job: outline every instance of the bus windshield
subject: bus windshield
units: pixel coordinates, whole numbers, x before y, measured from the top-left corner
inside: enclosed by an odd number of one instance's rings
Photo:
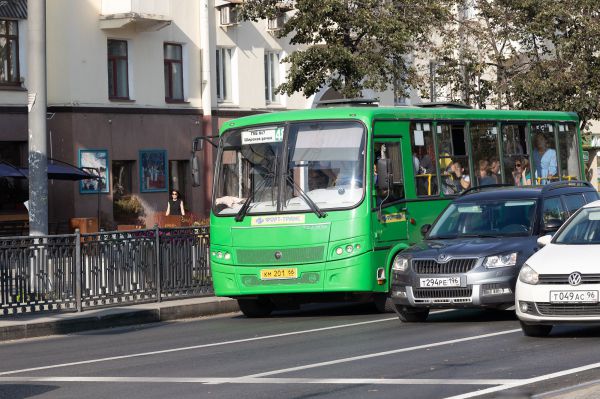
[[[361,201],[364,195],[365,128],[361,123],[353,121],[314,121],[270,126],[250,127],[226,132],[222,135],[217,162],[217,176],[215,183],[214,213],[218,215],[236,215],[246,202],[245,213],[250,214],[282,212],[302,212],[317,209],[339,209],[353,207]]]

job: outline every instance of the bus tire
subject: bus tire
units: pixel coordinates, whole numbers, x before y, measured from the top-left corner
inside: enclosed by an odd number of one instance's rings
[[[265,317],[270,315],[274,308],[274,307],[271,301],[265,298],[258,298],[256,299],[239,299],[237,300],[239,308],[244,315],[249,318],[256,318]]]
[[[424,322],[428,318],[429,312],[428,308],[423,309],[421,308],[414,308],[400,305],[396,305],[395,310],[398,315],[399,319],[403,322]]]
[[[374,308],[377,313],[392,313],[396,310],[394,304],[391,299],[387,293],[377,293],[373,295],[373,302]]]

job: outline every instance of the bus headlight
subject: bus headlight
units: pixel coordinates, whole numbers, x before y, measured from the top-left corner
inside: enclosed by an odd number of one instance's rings
[[[393,262],[392,267],[393,270],[403,272],[407,270],[408,266],[408,259],[405,258],[400,255],[396,255]]]

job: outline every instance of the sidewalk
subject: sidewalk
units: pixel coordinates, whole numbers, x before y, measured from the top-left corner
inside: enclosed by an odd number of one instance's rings
[[[26,314],[15,316],[0,316],[0,341],[11,340],[77,332],[81,331],[180,319],[199,317],[238,311],[237,301],[229,298],[211,297],[202,297],[177,300],[164,301],[160,303],[150,303],[109,308],[88,310],[81,312]]]

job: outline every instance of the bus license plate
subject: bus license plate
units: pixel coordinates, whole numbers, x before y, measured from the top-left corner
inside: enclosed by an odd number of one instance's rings
[[[442,277],[440,278],[420,278],[420,287],[429,287],[433,288],[444,287],[461,287],[460,277]]]
[[[260,273],[261,277],[261,280],[284,279],[294,279],[298,277],[297,268],[282,268],[280,269],[261,269]]]
[[[550,303],[598,303],[598,291],[571,291],[565,290],[563,291],[550,291]]]

